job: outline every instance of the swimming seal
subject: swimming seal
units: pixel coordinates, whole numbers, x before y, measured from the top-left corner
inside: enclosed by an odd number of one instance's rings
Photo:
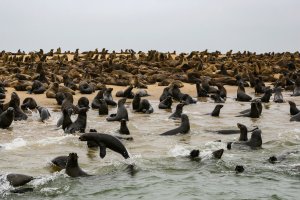
[[[186,114],[182,114],[181,117],[181,125],[177,128],[170,130],[159,135],[166,136],[171,135],[175,135],[179,133],[184,134],[188,133],[190,130],[189,118],[188,117]]]
[[[89,174],[88,174],[81,169],[78,164],[78,157],[76,153],[70,153],[68,157],[68,159],[67,161],[65,170],[67,175],[71,177],[82,177],[89,176]]]
[[[119,140],[115,137],[107,134],[97,133],[85,133],[79,137],[79,140],[84,141],[93,141],[97,143],[99,145],[100,149],[100,157],[103,158],[106,156],[106,148],[108,148],[122,155],[125,159],[129,158],[129,155],[125,147],[121,142],[120,140]]]
[[[290,152],[286,152],[277,156],[273,156],[269,157],[268,161],[273,164],[278,163],[286,159],[290,154],[299,153],[299,151],[288,151]]]
[[[124,119],[123,118],[120,122],[120,126],[119,133],[121,134],[130,135],[130,133],[126,123],[126,120]]]
[[[37,109],[40,115],[41,121],[43,122],[48,119],[49,119],[51,115],[50,114],[50,113],[47,108],[42,107],[38,106],[37,105]]]
[[[98,103],[99,108],[98,109],[98,114],[101,115],[108,115],[109,111],[108,112],[108,107],[107,103],[104,99],[100,99]]]
[[[172,116],[169,116],[169,119],[176,119],[181,118],[182,113],[183,109],[183,107],[186,105],[184,103],[181,103],[177,104],[175,112],[170,115]]]
[[[260,129],[255,129],[257,130],[254,130],[251,136],[250,140],[246,141],[230,142],[227,144],[227,148],[230,149],[234,146],[235,147],[240,147],[247,146],[251,148],[252,149],[257,149],[261,148],[262,144],[261,131]]]
[[[18,95],[16,94],[18,93],[13,92],[11,95],[11,99],[9,103],[9,107],[13,107],[14,109],[14,120],[16,121],[23,120],[27,120],[28,116],[20,109],[20,99]]]
[[[33,180],[34,178],[31,176],[20,174],[8,174],[7,177],[6,177],[10,184],[14,187],[16,187],[24,185]]]
[[[99,90],[97,94],[93,99],[91,106],[93,109],[98,109],[100,105],[99,101],[101,100],[99,99],[103,99],[103,92],[104,94],[103,90]]]
[[[199,80],[197,83],[196,81],[196,85],[197,97],[209,97],[209,96],[206,90],[204,90],[200,84]]]
[[[269,101],[272,95],[272,90],[269,88],[265,90],[264,95],[260,98],[262,102],[267,103],[269,103]]]
[[[220,159],[222,156],[224,152],[224,149],[220,149],[212,152],[212,156],[217,159]],[[195,149],[191,151],[189,155],[190,158],[193,159],[198,158],[200,154],[200,151]]]
[[[123,91],[119,91],[116,93],[116,97],[123,97],[131,99],[135,98],[134,97],[134,95],[132,91],[133,87],[131,84],[130,86]]]
[[[135,111],[138,112],[140,112],[148,114],[150,114],[154,112],[154,110],[150,103],[147,99],[143,99],[139,104],[139,108]]]
[[[14,119],[14,108],[10,107],[8,109],[0,114],[0,128],[4,129],[9,127],[12,123]]]
[[[80,97],[78,101],[77,106],[79,108],[84,108],[82,107],[90,108],[89,103],[89,99],[86,97]]]
[[[66,167],[67,162],[68,158],[68,156],[59,156],[51,160],[51,163],[57,167],[61,169],[65,169]]]
[[[218,104],[218,106],[217,104],[211,114],[211,116],[218,117],[219,117],[219,115],[220,111],[223,106],[224,105]]]
[[[127,120],[127,121],[129,120],[128,116],[128,112],[124,104],[125,104],[126,100],[126,98],[125,98],[118,100],[118,105],[117,114],[114,116],[112,116],[105,119],[108,121],[119,121],[123,119]]]

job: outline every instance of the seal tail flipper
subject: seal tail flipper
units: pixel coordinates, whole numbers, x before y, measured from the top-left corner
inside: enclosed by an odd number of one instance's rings
[[[100,151],[100,157],[103,158],[106,156],[106,146],[105,145],[101,143],[100,145],[99,143]]]

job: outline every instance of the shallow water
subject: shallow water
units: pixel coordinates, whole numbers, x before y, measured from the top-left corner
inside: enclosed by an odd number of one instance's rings
[[[49,107],[52,117],[47,122],[43,123],[38,120],[38,113],[32,111],[28,121],[14,122],[11,128],[4,130],[0,130],[0,174],[5,174],[0,177],[0,197],[7,199],[149,199],[265,199],[297,199],[300,194],[300,153],[291,154],[282,163],[270,164],[267,160],[270,156],[280,154],[287,151],[300,150],[300,122],[290,122],[289,107],[288,103],[276,104],[272,102],[264,105],[262,116],[258,119],[235,117],[239,111],[249,108],[251,103],[235,102],[233,92],[224,104],[219,119],[205,114],[211,112],[216,105],[209,100],[184,107],[184,112],[189,116],[191,127],[190,134],[165,137],[158,135],[177,126],[180,122],[167,119],[172,112],[158,109],[158,98],[149,98],[155,110],[154,114],[136,114],[132,112],[130,103],[127,104],[130,119],[128,126],[134,141],[123,141],[131,156],[130,160],[125,160],[120,155],[108,149],[105,159],[100,159],[98,150],[91,150],[87,148],[86,143],[78,140],[78,135],[65,135],[61,129],[57,129],[56,123],[60,116],[60,112],[55,112],[58,107]],[[249,127],[257,126],[262,130],[263,144],[263,150],[225,150],[222,159],[216,160],[210,157],[212,151],[222,148],[226,149],[226,142],[237,139],[239,135],[220,135],[211,131],[223,129],[237,129],[236,122],[244,124]],[[70,178],[63,172],[52,172],[49,161],[57,156],[68,154],[75,151],[79,155],[79,166],[90,174],[95,176],[79,178]],[[6,173],[22,173],[38,177],[27,185],[34,187],[34,192],[19,195],[8,193],[12,188],[4,178]],[[87,130],[94,128],[100,132],[117,135],[119,122],[106,122],[105,117],[99,117],[96,110],[89,110],[88,115]],[[191,149],[201,149],[201,161],[191,161],[187,156]],[[245,172],[237,175],[234,170],[236,165],[244,165]],[[300,106],[300,97],[290,97],[288,93],[284,93],[285,100],[293,99]],[[134,170],[129,169],[127,164],[134,164]],[[110,108],[110,113],[114,113],[117,108]],[[217,140],[222,140],[222,142],[213,142]],[[175,110],[176,103],[172,106]]]

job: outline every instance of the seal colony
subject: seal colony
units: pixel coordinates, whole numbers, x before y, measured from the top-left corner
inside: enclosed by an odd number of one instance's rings
[[[87,122],[87,112],[95,112],[99,115],[105,115],[107,123],[118,123],[119,128],[118,132],[123,135],[131,135],[126,123],[130,122],[129,113],[135,113],[152,117],[156,109],[161,109],[167,112],[172,108],[176,108],[175,112],[170,115],[170,120],[176,120],[181,122],[178,127],[167,127],[164,133],[154,133],[160,136],[177,137],[181,137],[187,134],[194,128],[190,123],[188,115],[184,113],[184,108],[195,103],[201,104],[201,100],[216,102],[215,108],[211,113],[203,117],[226,117],[226,110],[222,110],[222,115],[220,116],[220,109],[226,108],[227,92],[224,85],[230,85],[237,86],[235,102],[249,103],[250,108],[237,114],[236,121],[242,117],[259,118],[263,113],[263,105],[271,100],[272,93],[274,96],[273,103],[286,103],[281,92],[285,90],[291,92],[291,97],[296,98],[300,95],[299,90],[300,84],[300,57],[299,52],[271,53],[259,54],[248,52],[242,52],[221,54],[220,52],[194,51],[189,54],[164,53],[156,51],[142,52],[137,53],[132,50],[119,53],[114,52],[110,53],[105,49],[79,53],[79,51],[62,53],[60,49],[55,52],[51,51],[45,54],[43,50],[27,53],[19,51],[15,53],[1,51],[0,56],[0,99],[8,99],[0,103],[0,128],[5,129],[13,126],[13,121],[26,120],[29,116],[25,113],[29,110],[35,110],[39,112],[40,120],[43,122],[52,117],[46,106],[42,106],[33,98],[38,94],[51,99],[61,107],[61,117],[56,124],[67,134],[79,134],[78,139],[87,143],[88,148],[99,148],[100,159],[110,155],[105,152],[107,148],[119,154],[125,159],[131,159],[130,150],[126,148],[122,141],[124,137],[111,135],[93,130],[86,132]],[[226,145],[228,150],[248,148],[252,150],[263,148],[263,130],[256,128],[250,131],[242,123],[237,123],[239,130],[222,130],[217,132],[221,134],[240,134],[238,141],[219,141]],[[65,169],[65,173],[71,177],[84,177],[90,175],[79,167],[77,154],[73,152],[64,152],[64,155],[60,155],[52,160],[52,163],[61,169]],[[146,89],[149,85],[157,83],[165,88],[159,98],[159,104],[157,108],[153,107],[151,100],[146,99],[149,95]],[[21,186],[32,180],[31,176],[19,174],[7,176],[7,180],[15,187]],[[290,107],[291,121],[300,121],[299,111],[293,101],[288,101]],[[17,91],[27,91],[32,97],[24,99],[23,105],[16,91],[7,95],[6,88],[13,87]],[[117,91],[116,97],[121,97],[118,101],[114,100],[112,93],[113,88],[107,88],[107,85],[127,86],[125,90]],[[186,94],[181,91],[184,83],[194,84],[196,93],[192,94]],[[75,105],[73,97],[75,93],[93,95],[93,99],[90,103],[88,98],[82,96]],[[215,158],[221,159],[222,155],[227,153],[224,149],[217,149],[210,154]],[[246,93],[245,87],[250,87],[260,97],[256,98]],[[190,154],[191,159],[199,157],[199,150],[193,150]],[[233,171],[241,173],[245,170],[243,166],[238,165]],[[269,159],[270,163],[275,163],[282,158],[274,156]],[[12,190],[12,192],[19,193],[33,191],[29,189]],[[132,99],[131,110],[126,105],[127,99]],[[110,109],[117,106],[117,113],[110,113]],[[70,115],[77,115],[77,119],[73,122]],[[135,93],[134,88],[143,89]],[[271,86],[266,86],[267,81]]]

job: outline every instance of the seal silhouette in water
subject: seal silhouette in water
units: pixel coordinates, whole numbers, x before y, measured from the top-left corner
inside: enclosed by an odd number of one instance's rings
[[[288,101],[288,102],[290,106],[290,113],[291,115],[295,115],[299,113],[300,112],[298,108],[297,108],[295,103],[292,101]]]
[[[173,97],[169,96],[163,100],[159,103],[159,109],[171,109],[172,103],[173,103],[172,98]]]
[[[108,106],[105,100],[104,99],[100,99],[99,102],[98,106],[99,104],[98,113],[100,115],[108,115],[109,111],[108,110]]]
[[[281,92],[282,88],[281,90],[281,87],[277,87],[275,88],[274,89],[274,94],[275,92],[274,97],[274,102],[277,103],[284,103],[283,96]]]
[[[51,163],[57,167],[59,167],[61,169],[65,169],[66,167],[67,162],[68,160],[68,156],[59,156],[51,160]]]
[[[33,177],[31,176],[20,174],[8,174],[7,177],[6,177],[10,184],[14,187],[16,187],[21,186],[26,184],[32,180],[33,180]]]
[[[183,107],[186,105],[184,103],[181,103],[177,104],[175,112],[169,116],[169,119],[176,119],[181,118],[182,113],[183,109]]]
[[[251,100],[252,98],[252,97],[246,94],[245,91],[243,84],[244,83],[239,82],[238,87],[237,94],[237,98],[236,100],[238,101],[247,102]]]
[[[76,153],[70,153],[68,157],[68,159],[66,165],[66,170],[65,170],[67,175],[71,177],[76,177],[89,176],[89,174],[88,174],[81,169],[78,164],[78,157]]]
[[[13,107],[14,109],[14,120],[16,121],[23,120],[27,120],[28,116],[21,110],[20,105],[20,99],[18,95],[16,94],[18,93],[13,92],[11,95],[11,99],[9,103],[9,107]]]
[[[272,90],[269,88],[268,87],[264,93],[264,95],[260,98],[262,102],[267,103],[269,103],[270,99],[272,95]]]
[[[128,118],[128,113],[126,108],[125,107],[126,98],[125,98],[118,100],[118,107],[116,115],[111,116],[105,119],[108,121],[119,121],[123,119],[128,120],[126,121],[130,120]]]
[[[10,107],[8,109],[0,114],[0,128],[4,129],[9,127],[12,123],[14,119],[14,108]]]
[[[217,150],[213,152],[212,153],[213,157],[217,159],[220,159],[222,156],[224,152],[224,149],[221,149]],[[192,159],[199,158],[200,152],[200,151],[195,149],[191,151],[189,157]]]
[[[218,106],[217,104],[211,114],[211,116],[218,117],[219,117],[219,115],[220,111],[223,106],[224,105],[218,104]]]
[[[184,134],[188,133],[190,130],[189,118],[188,117],[186,114],[182,114],[181,117],[181,123],[180,127],[170,130],[159,135],[161,135],[165,136],[170,135],[175,135],[179,133]]]
[[[21,104],[21,109],[23,110],[27,110],[28,108],[32,110],[36,108],[37,107],[37,103],[36,102],[33,98],[29,97],[27,98],[25,98],[22,105]]]
[[[113,136],[107,134],[97,133],[85,133],[79,137],[79,140],[84,141],[92,141],[96,143],[97,143],[100,148],[100,157],[103,158],[106,156],[106,148],[108,148],[122,155],[125,159],[129,158],[129,155],[125,147],[121,142],[120,140]]]
[[[78,112],[79,112],[78,116],[74,123],[70,124],[65,131],[67,133],[75,133],[77,131],[81,131],[79,132],[84,133],[86,128],[87,118],[87,116],[88,108],[84,107],[83,108],[79,108]],[[65,116],[64,117],[65,119]]]
[[[117,104],[113,99],[111,92],[112,92],[113,88],[109,88],[105,89],[105,90],[103,94],[103,97],[107,104],[107,105],[116,106]]]
[[[250,140],[246,141],[230,142],[227,144],[227,148],[230,149],[234,146],[234,147],[238,147],[247,146],[251,148],[252,149],[256,149],[261,148],[262,144],[261,131],[260,129],[255,129],[257,130],[254,130],[251,136]]]

